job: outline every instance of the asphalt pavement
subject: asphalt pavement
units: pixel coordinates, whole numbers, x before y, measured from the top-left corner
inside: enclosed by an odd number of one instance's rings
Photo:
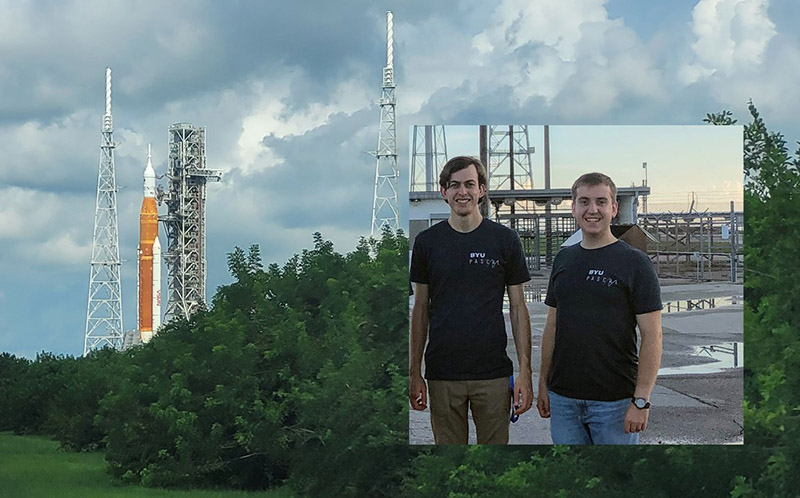
[[[662,365],[651,400],[652,404],[648,428],[640,437],[640,444],[743,444],[743,290],[741,284],[719,283],[687,283],[662,281],[662,299],[666,304],[662,317],[663,339]],[[510,426],[510,444],[525,445],[552,445],[549,430],[549,419],[540,418],[535,407]],[[535,302],[528,305],[531,317],[533,384],[537,388],[540,359],[540,344],[547,308],[543,303]],[[420,411],[409,410],[409,444],[433,444],[428,410]],[[515,377],[518,371],[517,357],[506,311],[509,356],[515,364]],[[470,444],[475,444],[474,427],[470,421]]]

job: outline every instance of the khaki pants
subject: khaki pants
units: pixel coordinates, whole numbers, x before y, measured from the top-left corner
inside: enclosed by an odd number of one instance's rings
[[[468,409],[471,410],[476,429],[478,444],[508,444],[511,395],[508,376],[496,379],[468,381],[450,381],[432,380],[428,381],[431,421],[435,444],[468,444]]]

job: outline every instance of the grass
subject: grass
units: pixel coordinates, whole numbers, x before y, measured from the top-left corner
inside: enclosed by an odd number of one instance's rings
[[[102,453],[78,453],[61,450],[57,442],[39,436],[19,436],[6,432],[0,432],[0,494],[4,497],[47,497],[56,496],[68,498],[73,497],[163,497],[167,498],[180,497],[220,498],[239,497],[286,498],[294,496],[285,488],[259,493],[254,492],[203,490],[168,490],[125,485],[119,483],[105,472],[106,465]]]

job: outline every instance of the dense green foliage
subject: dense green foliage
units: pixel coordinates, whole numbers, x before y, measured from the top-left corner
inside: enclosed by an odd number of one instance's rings
[[[747,443],[777,448],[769,458],[769,469],[764,477],[765,489],[776,495],[796,494],[800,486],[800,356],[800,242],[800,147],[792,154],[782,134],[769,131],[752,103],[749,108],[754,120],[745,127],[745,145],[744,166],[750,180],[745,189],[745,267],[746,271],[745,294],[747,305],[745,311],[745,335],[748,363],[745,373],[745,421]]]
[[[397,304],[407,302],[407,238],[385,231],[380,241],[362,240],[353,252],[341,256],[318,234],[314,234],[314,248],[293,257],[283,267],[273,264],[264,270],[257,246],[246,252],[236,247],[227,260],[236,282],[219,288],[209,309],[195,314],[190,321],[172,321],[148,344],[122,352],[100,351],[80,359],[42,354],[33,362],[7,355],[0,356],[0,393],[13,402],[0,405],[0,429],[53,435],[66,447],[79,450],[104,449],[111,473],[126,482],[155,486],[265,488],[286,482],[305,493],[335,490],[337,495],[368,493],[382,495],[401,479],[389,469],[400,468],[408,461],[405,364],[408,308]]]
[[[709,446],[687,447],[563,447],[517,447],[505,448],[475,446],[466,448],[434,448],[426,450],[412,462],[410,477],[405,481],[405,497],[429,497],[450,496],[462,498],[525,496],[590,497],[619,497],[728,496],[734,488],[743,493],[753,491],[749,483],[759,475],[763,452],[742,447],[717,447]]]
[[[313,248],[290,259],[285,265],[263,268],[257,247],[233,250],[227,261],[235,283],[219,288],[210,307],[187,321],[170,323],[150,344],[120,353],[101,351],[78,360],[41,353],[34,362],[0,354],[0,400],[0,429],[53,435],[68,449],[104,449],[111,473],[127,482],[156,486],[220,486],[255,489],[287,484],[302,494],[317,496],[446,496],[462,498],[504,496],[720,496],[743,497],[794,496],[800,488],[800,336],[800,269],[800,150],[791,154],[782,135],[769,131],[751,103],[751,122],[744,127],[746,304],[745,447],[511,447],[432,447],[412,449],[406,446],[407,240],[386,231],[379,242],[363,240],[352,254],[340,255],[316,233]],[[717,125],[734,125],[732,112],[708,114],[705,121]]]
[[[100,400],[109,389],[111,379],[118,375],[117,366],[121,358],[116,352],[109,350],[95,351],[83,359],[55,355],[41,352],[33,362],[4,353],[0,354],[0,399],[5,400],[0,405],[0,430],[11,430],[23,434],[43,433],[55,436],[66,448],[78,450],[96,450],[102,443],[103,434],[94,423]]]

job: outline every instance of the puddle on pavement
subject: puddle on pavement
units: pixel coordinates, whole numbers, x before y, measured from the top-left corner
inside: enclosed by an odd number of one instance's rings
[[[699,310],[706,310],[744,303],[744,298],[741,296],[726,296],[720,297],[693,299],[687,299],[667,301],[663,303],[663,307],[662,314],[674,313]],[[542,284],[526,284],[523,289],[525,301],[529,303],[544,302],[546,296],[547,286]],[[504,295],[504,303],[503,307],[506,311],[509,308],[507,295]]]
[[[695,346],[691,355],[694,356],[711,358],[717,361],[708,363],[678,367],[661,368],[658,373],[659,376],[686,374],[705,374],[722,372],[727,369],[738,367],[742,367],[744,362],[743,347],[743,342],[728,342],[726,343],[707,346]]]
[[[695,299],[688,299],[668,301],[663,303],[663,308],[662,313],[665,314],[690,311],[713,309],[738,304],[742,304],[745,299],[741,296],[728,296],[726,297],[719,297]]]
[[[663,307],[662,314],[711,309],[733,305],[740,304],[744,302],[743,296],[725,296],[720,297],[674,300],[663,302]],[[524,296],[526,303],[544,302],[547,291],[547,285],[538,283],[526,283],[523,288]],[[508,303],[507,296],[504,296],[504,308],[508,310]]]

